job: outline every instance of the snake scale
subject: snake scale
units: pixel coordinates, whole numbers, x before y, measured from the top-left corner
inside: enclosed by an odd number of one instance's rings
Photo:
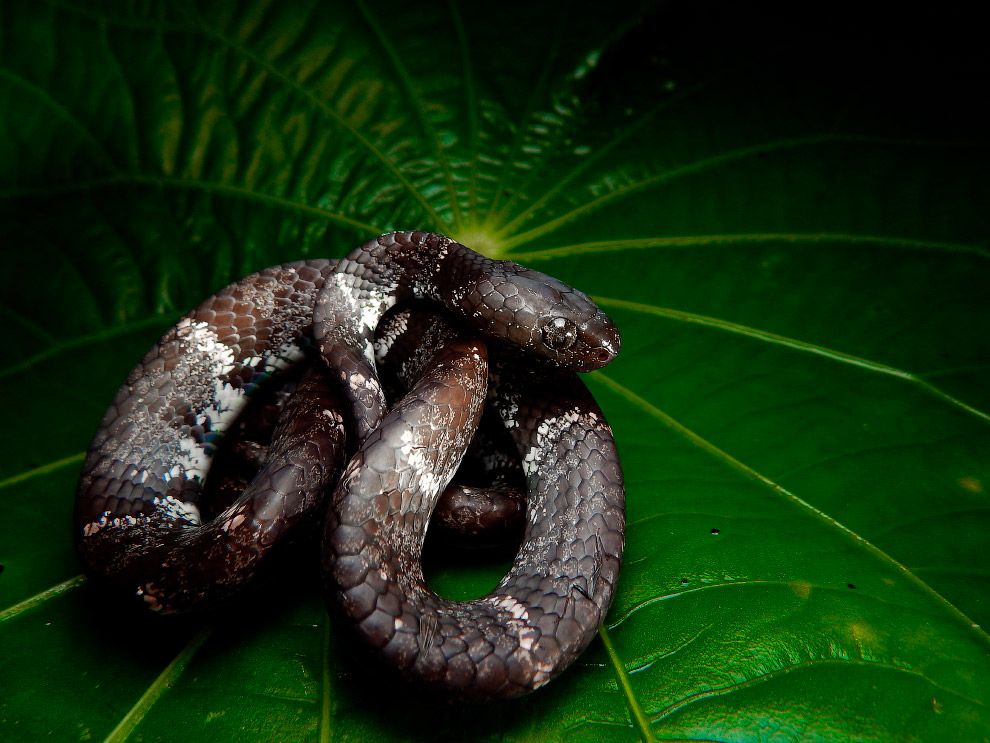
[[[178,321],[134,368],[104,416],[84,463],[75,508],[75,542],[88,576],[165,614],[211,607],[251,583],[282,550],[321,523],[325,596],[332,611],[404,676],[450,698],[481,700],[515,697],[536,689],[563,671],[593,638],[613,597],[624,547],[624,490],[618,455],[610,429],[591,395],[573,372],[601,368],[617,355],[621,339],[614,325],[586,295],[548,276],[507,261],[493,261],[441,235],[399,231],[369,241],[338,260],[306,260],[265,269],[219,291]],[[419,559],[429,518],[473,437],[486,400],[519,449],[526,490],[524,539],[510,571],[491,594],[460,603],[438,597],[424,582]],[[203,500],[204,480],[222,437],[270,380],[291,376],[291,368],[305,368],[282,408],[268,446],[258,454],[257,475],[238,497],[214,514]],[[412,349],[397,362],[408,392],[390,408],[377,371],[378,361],[396,353],[399,338]],[[414,330],[406,300],[425,300],[437,308],[424,330]]]

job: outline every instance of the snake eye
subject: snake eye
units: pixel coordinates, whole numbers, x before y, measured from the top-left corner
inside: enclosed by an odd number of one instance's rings
[[[557,351],[565,350],[573,345],[577,338],[577,327],[575,323],[565,318],[558,317],[551,320],[543,326],[542,333],[544,344],[551,349]]]

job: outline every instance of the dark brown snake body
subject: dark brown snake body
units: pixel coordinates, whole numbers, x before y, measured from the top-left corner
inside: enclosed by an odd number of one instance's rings
[[[594,637],[614,594],[624,542],[624,491],[616,446],[601,411],[573,372],[599,368],[613,359],[620,346],[615,326],[585,295],[551,278],[509,262],[492,261],[438,234],[407,232],[389,234],[360,246],[342,259],[302,261],[267,269],[226,287],[181,319],[132,371],[105,416],[84,465],[76,502],[76,545],[89,575],[167,613],[199,609],[229,597],[255,577],[304,525],[326,514],[322,561],[328,602],[385,660],[406,676],[454,698],[481,700],[517,696],[537,688],[562,671]],[[485,401],[489,374],[487,344],[464,327],[483,332],[499,358],[490,375],[498,380],[487,396],[518,447],[528,488],[525,535],[512,569],[490,595],[466,603],[441,599],[425,585],[419,559],[430,514],[471,441]],[[202,520],[202,487],[217,441],[247,404],[249,392],[263,379],[294,364],[310,347],[317,355],[287,401],[260,471],[239,498],[212,519]],[[455,327],[437,322],[437,343],[406,364],[409,393],[389,410],[375,363],[375,331],[388,308],[411,297],[429,300],[446,309]],[[400,312],[377,342],[380,357],[387,354],[404,321]],[[341,474],[348,435],[356,452]]]

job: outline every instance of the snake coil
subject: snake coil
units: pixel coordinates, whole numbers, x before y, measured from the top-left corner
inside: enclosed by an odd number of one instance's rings
[[[201,609],[228,598],[251,581],[301,529],[326,511],[322,558],[328,604],[384,659],[407,677],[453,698],[480,700],[520,696],[559,674],[594,637],[614,594],[624,543],[624,490],[616,446],[602,412],[573,372],[594,370],[610,362],[620,350],[618,330],[586,295],[544,274],[507,261],[493,261],[437,233],[398,232],[367,242],[339,260],[300,261],[262,270],[216,292],[172,327],[132,371],[103,418],[84,465],[76,499],[75,542],[88,575],[164,613]],[[474,435],[486,398],[515,442],[525,475],[527,495],[524,539],[511,570],[489,595],[466,603],[441,599],[424,583],[419,556],[431,514]],[[203,484],[218,443],[244,410],[255,387],[308,356],[311,360],[285,404],[256,476],[234,501],[211,518],[204,518]],[[432,345],[418,345],[401,366],[410,391],[389,409],[375,364],[406,334],[410,318],[400,307],[381,320],[397,302],[425,300],[444,310],[431,327]]]

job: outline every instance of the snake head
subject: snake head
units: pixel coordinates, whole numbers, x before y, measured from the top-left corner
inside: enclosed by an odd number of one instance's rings
[[[620,350],[621,342],[619,333],[614,323],[587,295],[547,275],[509,261],[492,261],[496,266],[488,266],[484,277],[476,279],[463,293],[459,291],[455,309],[470,322],[496,338],[507,340],[570,370],[586,372],[601,368],[612,361]]]
[[[537,289],[530,289],[533,310],[539,309],[529,347],[538,354],[574,371],[586,372],[601,368],[614,360],[621,347],[621,337],[613,321],[584,293],[540,272],[528,270],[520,276],[537,282]]]

